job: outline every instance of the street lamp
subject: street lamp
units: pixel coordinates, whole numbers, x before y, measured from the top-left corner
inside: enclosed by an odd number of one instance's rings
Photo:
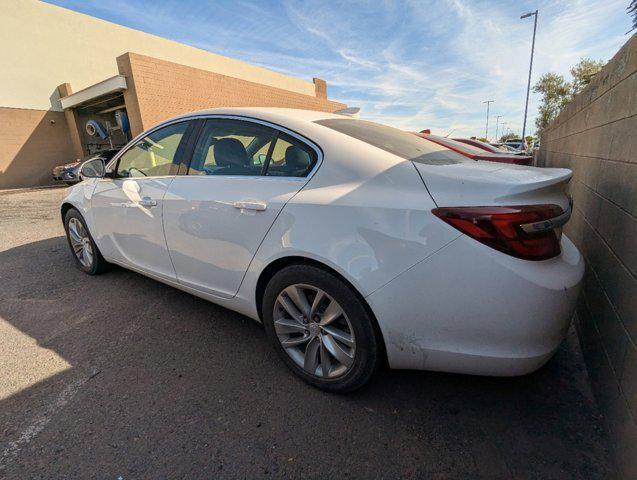
[[[498,123],[500,118],[502,118],[502,116],[498,115],[496,117],[496,128],[495,139],[496,143],[498,139]]]
[[[485,134],[485,138],[488,138],[488,129],[489,113],[489,109],[490,103],[492,103],[495,101],[493,100],[490,100],[482,102],[483,104],[486,103],[487,105],[486,123]]]
[[[525,132],[527,116],[530,87],[532,68],[533,62],[534,48],[536,33],[538,13],[538,9],[533,12],[530,12],[521,16],[520,19],[524,19],[534,15],[534,26],[532,44],[531,54],[527,88],[525,108],[523,125],[522,136],[522,141],[525,146],[526,142],[525,137]]]

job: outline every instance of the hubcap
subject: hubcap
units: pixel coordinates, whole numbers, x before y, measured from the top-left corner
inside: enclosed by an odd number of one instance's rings
[[[355,353],[355,336],[350,322],[340,305],[325,292],[316,287],[304,284],[294,284],[284,289],[277,297],[274,307],[274,327],[279,341],[293,361],[308,373],[319,377],[332,378],[345,374],[353,365]]]
[[[69,237],[73,251],[80,263],[85,267],[90,268],[93,262],[93,251],[88,233],[83,224],[76,218],[70,218],[68,225],[68,231]]]

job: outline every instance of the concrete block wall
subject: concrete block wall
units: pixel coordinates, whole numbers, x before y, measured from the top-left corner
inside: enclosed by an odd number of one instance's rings
[[[542,134],[538,162],[539,166],[571,168],[575,174],[568,187],[574,199],[574,213],[564,232],[577,244],[587,261],[585,281],[576,316],[576,324],[583,352],[595,395],[601,409],[619,469],[624,478],[637,478],[637,36],[633,36],[605,67]]]
[[[315,78],[315,96],[307,95],[187,66],[133,53],[127,53],[117,58],[119,72],[127,77],[128,87],[124,97],[133,135],[138,133],[164,120],[183,113],[202,109],[229,106],[266,106],[308,109],[331,112],[346,107],[345,104],[328,100],[325,82]]]

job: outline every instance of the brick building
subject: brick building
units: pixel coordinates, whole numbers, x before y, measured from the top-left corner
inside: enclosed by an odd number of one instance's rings
[[[188,111],[224,106],[273,106],[333,111],[343,108],[344,104],[328,100],[326,81],[316,78],[309,82],[75,12],[33,0],[1,0],[0,35],[6,48],[0,49],[0,61],[4,69],[0,82],[0,189],[51,184],[51,167],[100,150],[125,144],[127,140],[160,121]],[[87,122],[97,122],[102,134],[89,134],[86,128]]]

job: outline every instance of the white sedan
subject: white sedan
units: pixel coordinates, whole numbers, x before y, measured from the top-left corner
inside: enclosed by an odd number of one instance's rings
[[[104,271],[110,263],[120,265],[261,321],[275,349],[293,372],[312,385],[331,391],[350,391],[364,385],[382,363],[394,368],[432,370],[487,375],[521,375],[538,369],[552,356],[568,330],[584,270],[581,254],[561,230],[572,210],[564,189],[572,174],[570,170],[527,167],[471,160],[415,135],[375,123],[335,114],[275,108],[225,108],[191,113],[165,122],[139,135],[107,164],[98,159],[82,166],[83,182],[71,188],[60,208],[69,244],[79,267],[89,275]]]

